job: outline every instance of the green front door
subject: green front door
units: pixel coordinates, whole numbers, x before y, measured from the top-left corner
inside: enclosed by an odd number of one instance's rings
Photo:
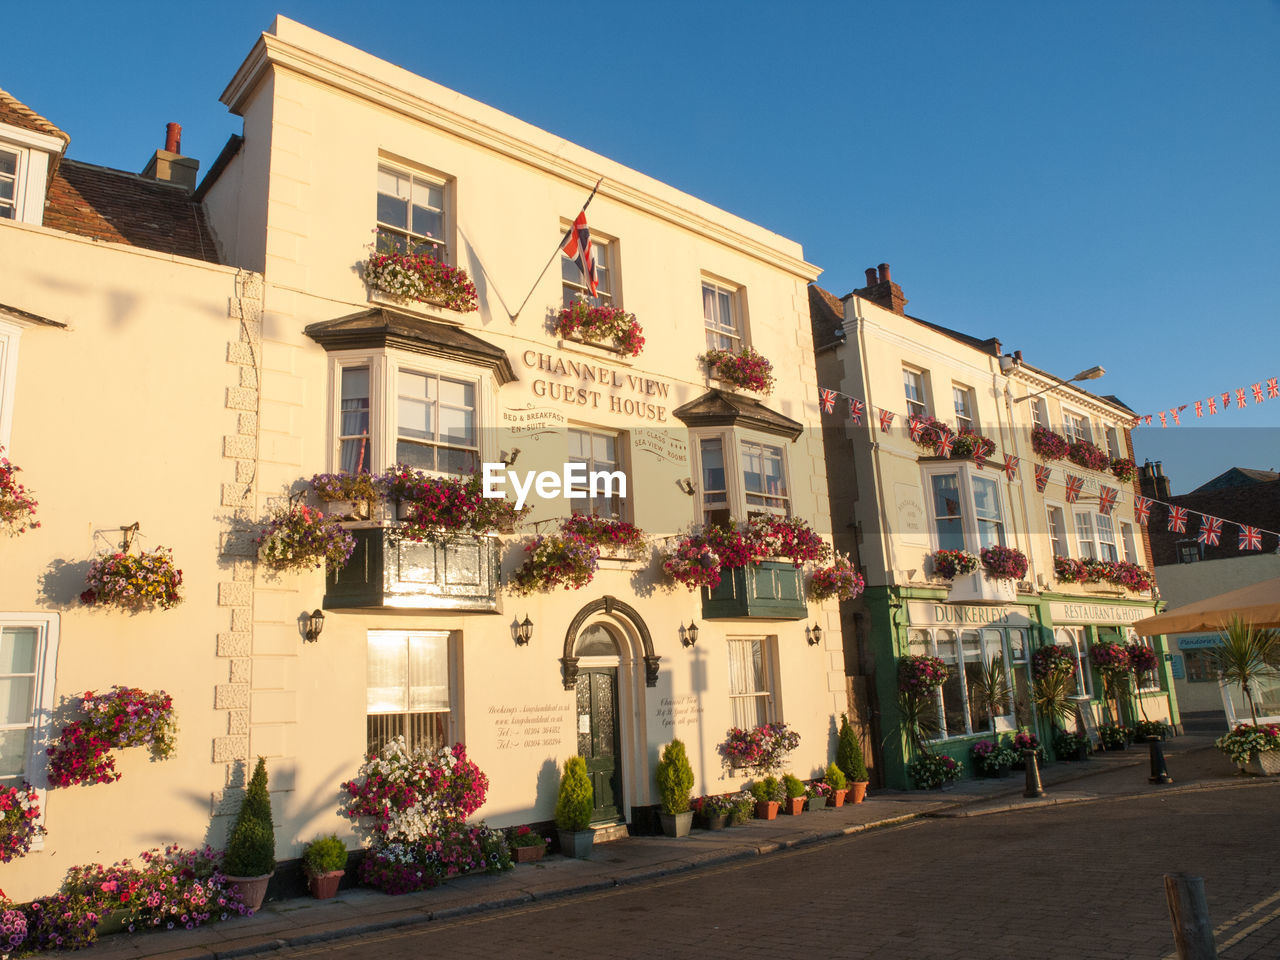
[[[622,790],[617,714],[617,668],[595,668],[582,670],[577,676],[576,691],[579,754],[584,757],[593,789],[593,822],[615,822],[619,819]]]

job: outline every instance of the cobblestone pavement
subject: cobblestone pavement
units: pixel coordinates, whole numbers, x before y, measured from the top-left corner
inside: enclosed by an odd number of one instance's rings
[[[1173,944],[1161,877],[1168,871],[1203,876],[1222,959],[1280,958],[1280,783],[1261,781],[1222,788],[1115,799],[960,818],[934,818],[643,883],[353,939],[283,949],[272,955],[290,960],[319,955],[387,960],[433,956],[514,960],[596,954],[610,957],[731,958],[860,957],[952,960],[959,958],[1127,959],[1172,957]]]

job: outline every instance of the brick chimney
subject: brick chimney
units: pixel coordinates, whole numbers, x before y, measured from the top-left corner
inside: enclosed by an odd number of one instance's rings
[[[1161,460],[1154,462],[1147,461],[1139,468],[1138,483],[1143,496],[1150,498],[1168,502],[1170,498],[1170,485],[1169,478],[1164,474]]]
[[[142,172],[142,176],[152,179],[170,182],[189,190],[195,190],[199,163],[197,159],[182,156],[180,139],[182,129],[180,123],[167,123],[165,146],[163,150],[157,150]]]
[[[867,283],[865,287],[853,291],[854,295],[873,302],[886,309],[900,315],[904,315],[904,307],[909,302],[904,296],[900,286],[891,280],[889,263],[880,263],[877,268],[867,268],[865,272]]]

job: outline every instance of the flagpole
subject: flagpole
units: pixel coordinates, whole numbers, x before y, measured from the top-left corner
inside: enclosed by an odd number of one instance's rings
[[[570,229],[565,232],[551,257],[543,267],[535,282],[517,310],[510,316],[510,320],[514,324],[538,285],[547,271],[560,253],[574,228],[571,223]],[[604,178],[600,177],[589,196],[582,206],[580,212],[584,212],[596,194]]]

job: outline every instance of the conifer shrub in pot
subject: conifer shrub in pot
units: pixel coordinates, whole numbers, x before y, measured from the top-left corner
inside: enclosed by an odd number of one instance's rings
[[[655,774],[663,812],[659,815],[664,835],[670,837],[683,837],[688,835],[691,827],[693,814],[690,808],[690,793],[695,779],[684,745],[680,739],[675,739],[663,749]]]
[[[228,881],[236,885],[241,899],[251,912],[256,912],[262,905],[270,879],[275,869],[275,842],[268,786],[268,776],[264,758],[259,757],[235,823],[232,827],[224,860],[224,871]]]
[[[770,820],[776,819],[779,807],[786,794],[778,780],[772,776],[767,776],[763,780],[752,784],[749,789],[751,794],[755,801],[755,818]]]
[[[328,899],[335,896],[347,865],[348,855],[345,845],[334,833],[314,840],[305,847],[302,859],[304,869],[312,896],[317,899]]]
[[[835,764],[845,776],[854,803],[861,803],[865,798],[869,777],[861,747],[860,741],[852,727],[846,714],[841,714],[841,723],[838,739],[837,752]]]
[[[788,772],[782,779],[782,786],[785,793],[784,811],[790,815],[798,815],[802,813],[807,795],[807,789],[802,781]]]
[[[561,850],[567,856],[584,859],[590,856],[593,843],[593,831],[589,828],[593,805],[593,792],[584,757],[574,756],[566,760],[560,785],[555,814],[555,818]]]
[[[825,783],[829,788],[826,805],[834,808],[843,807],[848,791],[848,782],[847,778],[838,765],[834,761],[828,764],[824,775]]]

